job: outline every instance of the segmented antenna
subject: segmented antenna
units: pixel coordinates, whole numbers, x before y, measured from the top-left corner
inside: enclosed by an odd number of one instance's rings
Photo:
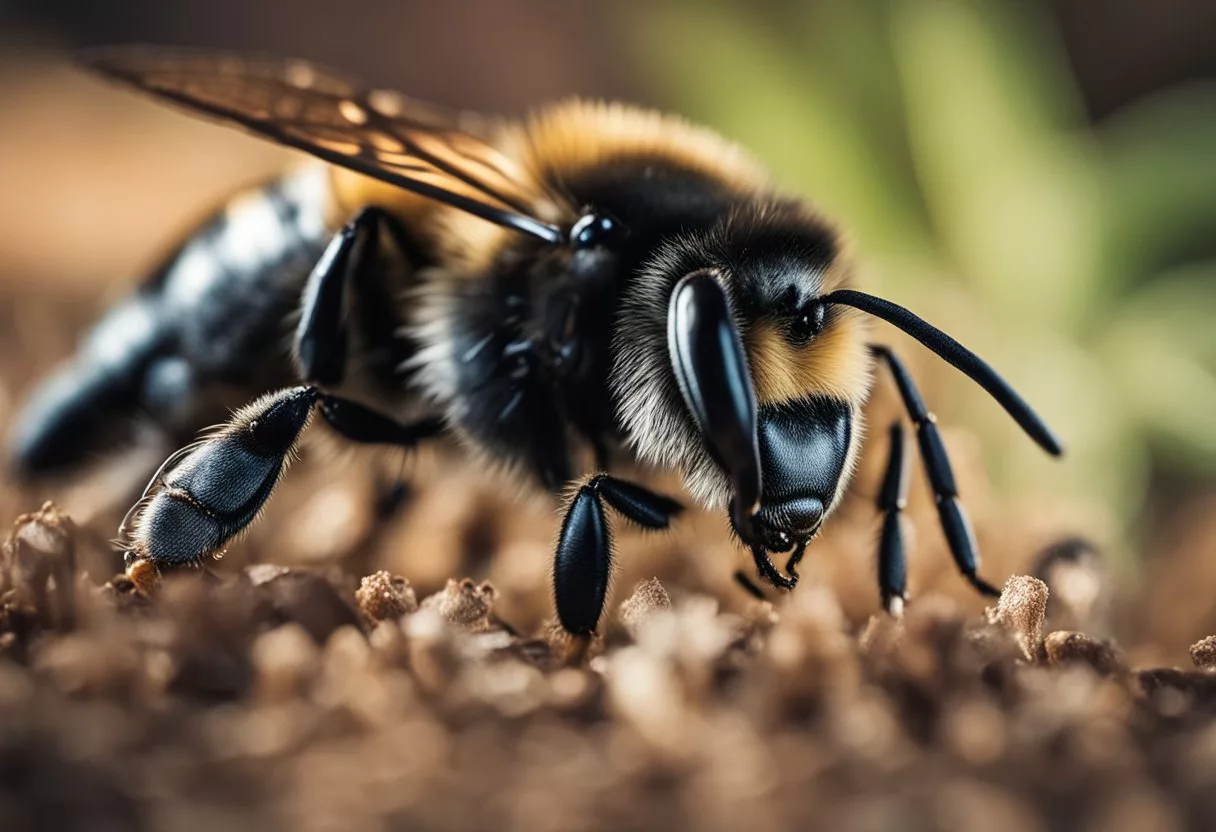
[[[905,308],[888,300],[855,290],[841,288],[820,298],[821,303],[842,305],[857,309],[886,321],[912,337],[969,377],[992,396],[1030,437],[1047,452],[1055,457],[1063,454],[1063,446],[1053,432],[1022,397],[986,362],[953,338]]]

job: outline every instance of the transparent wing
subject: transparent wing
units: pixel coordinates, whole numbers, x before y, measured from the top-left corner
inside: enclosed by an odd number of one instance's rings
[[[487,125],[473,116],[452,113],[387,90],[368,90],[330,71],[302,61],[232,55],[195,50],[152,47],[116,47],[88,51],[80,56],[82,64],[106,77],[202,113],[235,123],[253,132],[345,168],[376,178],[552,243],[563,240],[559,228],[536,218],[531,207],[541,200],[559,202],[517,164],[479,135]]]

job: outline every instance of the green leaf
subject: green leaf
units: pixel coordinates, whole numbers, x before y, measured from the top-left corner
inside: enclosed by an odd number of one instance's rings
[[[1119,328],[1119,337],[1108,342],[1106,348],[1122,382],[1122,391],[1129,405],[1153,440],[1158,452],[1178,469],[1193,473],[1211,472],[1216,466],[1216,432],[1213,428],[1213,419],[1216,412],[1216,376],[1179,345],[1169,333],[1153,326],[1129,324]]]
[[[1216,311],[1216,260],[1176,268],[1155,277],[1132,295],[1121,299],[1117,311],[1117,318],[1111,325],[1112,337],[1134,338],[1147,329],[1150,338],[1167,337],[1172,347],[1185,355],[1188,360],[1205,363],[1216,368],[1216,322],[1212,319]]]
[[[1108,269],[1120,285],[1141,281],[1163,266],[1174,265],[1192,256],[1216,256],[1216,117],[1216,84],[1171,90],[1137,104],[1109,120],[1098,132],[1103,153],[1104,201]]]
[[[1058,91],[1072,89],[1062,60],[1026,4],[944,3],[933,0],[912,0],[898,5],[892,19],[893,43],[905,91],[911,143],[920,177],[936,227],[961,272],[995,305],[1033,328],[1055,331],[1075,330],[1085,322],[1097,275],[1098,225],[1096,180],[1081,147],[1064,133],[1070,97]]]

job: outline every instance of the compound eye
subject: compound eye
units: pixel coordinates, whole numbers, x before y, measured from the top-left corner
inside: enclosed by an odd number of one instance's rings
[[[811,301],[795,311],[788,325],[788,332],[790,340],[795,344],[800,346],[805,344],[822,330],[825,322],[826,314],[825,305],[816,301]]]
[[[572,227],[570,233],[570,244],[577,249],[586,249],[613,245],[625,236],[625,228],[618,220],[606,213],[589,212],[580,218]]]

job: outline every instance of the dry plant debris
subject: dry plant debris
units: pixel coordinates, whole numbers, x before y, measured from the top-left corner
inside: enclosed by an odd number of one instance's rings
[[[644,623],[658,612],[671,609],[671,599],[658,578],[651,578],[640,583],[629,597],[620,606],[620,617],[622,624],[632,637],[636,639]]]
[[[987,618],[992,623],[1004,626],[1014,638],[1026,659],[1031,662],[1039,658],[1043,643],[1043,629],[1046,616],[1049,593],[1047,584],[1037,578],[1026,576],[1013,576],[1006,582],[996,608],[987,610]]]
[[[476,584],[468,578],[461,580],[449,579],[444,590],[424,599],[420,606],[421,609],[433,611],[448,623],[473,631],[490,629],[495,589],[487,583]]]
[[[1216,670],[1216,636],[1208,636],[1191,646],[1190,655],[1196,667],[1207,670]]]
[[[1114,643],[1071,630],[1042,635],[1048,591],[1037,578],[1012,577],[994,610],[974,618],[939,596],[916,598],[901,621],[878,615],[864,628],[852,627],[831,590],[807,585],[774,604],[755,602],[733,613],[702,594],[669,591],[658,579],[643,580],[620,605],[594,650],[577,664],[547,632],[521,633],[497,616],[495,590],[485,583],[456,579],[420,603],[406,578],[380,570],[356,585],[341,573],[258,564],[229,575],[167,574],[149,599],[122,576],[98,587],[71,570],[76,529],[51,505],[18,519],[4,546],[0,678],[0,827],[4,829],[362,829],[1064,829],[1196,829],[1216,826],[1216,677],[1205,670],[1131,669]],[[1193,647],[1196,665],[1210,668],[1215,636]]]
[[[1045,652],[1049,662],[1059,665],[1075,662],[1084,663],[1101,675],[1110,675],[1126,672],[1126,666],[1117,648],[1109,640],[1093,638],[1083,633],[1068,631],[1057,631],[1048,635],[1044,643]]]
[[[407,579],[382,570],[363,579],[355,595],[361,610],[368,622],[388,621],[398,619],[407,614],[417,611],[419,605],[414,591]]]
[[[71,520],[52,503],[46,502],[38,512],[18,516],[0,551],[0,603],[3,615],[12,623],[14,619],[31,618],[42,628],[63,631],[71,629],[75,616],[76,565],[75,554],[75,530]]]

